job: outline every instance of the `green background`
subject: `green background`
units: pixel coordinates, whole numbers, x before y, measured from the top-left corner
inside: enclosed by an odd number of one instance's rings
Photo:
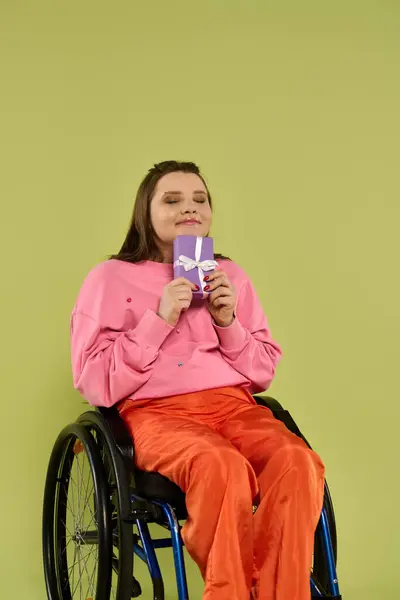
[[[45,600],[40,543],[42,490],[48,457],[57,432],[83,410],[80,397],[72,388],[69,358],[69,314],[86,271],[120,246],[130,217],[133,196],[144,173],[156,161],[173,158],[196,160],[203,168],[214,196],[217,249],[234,257],[252,276],[275,336],[282,344],[285,356],[271,391],[290,409],[309,440],[324,459],[337,513],[340,553],[339,576],[345,600],[398,599],[400,585],[399,510],[399,273],[400,5],[397,1],[339,0],[328,2],[305,0],[122,2],[15,2],[4,0],[0,3],[1,275],[1,528],[0,597]],[[169,598],[176,597],[169,553],[163,550],[163,560]],[[194,565],[188,566],[193,599],[201,598],[201,582]],[[148,599],[148,578],[141,579]]]

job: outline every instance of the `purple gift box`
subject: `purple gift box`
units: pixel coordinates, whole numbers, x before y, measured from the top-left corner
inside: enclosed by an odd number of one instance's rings
[[[204,292],[204,287],[208,284],[204,280],[204,276],[211,274],[219,264],[214,259],[214,248],[213,239],[209,237],[190,236],[180,235],[174,241],[174,266],[174,278],[185,277],[197,285],[201,289],[197,292],[193,292],[194,298],[201,299],[207,296],[209,292]]]

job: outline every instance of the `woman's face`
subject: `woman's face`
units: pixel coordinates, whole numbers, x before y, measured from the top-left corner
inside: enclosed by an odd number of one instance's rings
[[[165,261],[172,261],[172,250],[173,242],[177,235],[183,235],[206,236],[209,232],[212,221],[212,213],[206,188],[200,177],[193,173],[173,172],[162,177],[157,183],[150,208],[151,220],[157,238],[157,242],[164,255]]]

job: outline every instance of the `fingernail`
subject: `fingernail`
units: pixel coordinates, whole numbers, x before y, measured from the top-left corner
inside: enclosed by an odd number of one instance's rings
[[[205,285],[204,291],[205,291],[209,290],[210,286],[208,284],[206,287]]]
[[[199,289],[201,288],[197,285],[195,285],[195,291],[201,290]]]
[[[208,281],[209,280],[209,276],[208,275],[204,277],[204,281]]]

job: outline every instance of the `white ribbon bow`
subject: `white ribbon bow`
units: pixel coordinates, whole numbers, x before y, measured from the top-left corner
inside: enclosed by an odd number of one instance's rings
[[[215,269],[219,264],[214,260],[209,259],[209,260],[200,261],[201,252],[202,248],[202,242],[203,238],[199,236],[196,238],[195,259],[193,259],[184,255],[180,255],[175,263],[175,265],[183,266],[186,273],[187,272],[197,267],[199,271],[199,276],[201,287],[203,291],[206,284],[204,280],[204,272],[209,271]]]
[[[179,260],[178,264],[183,267],[186,272],[191,270],[195,268],[199,268],[203,271],[209,271],[214,269],[219,264],[214,260],[206,260],[200,262],[183,255],[180,255],[178,260]]]

